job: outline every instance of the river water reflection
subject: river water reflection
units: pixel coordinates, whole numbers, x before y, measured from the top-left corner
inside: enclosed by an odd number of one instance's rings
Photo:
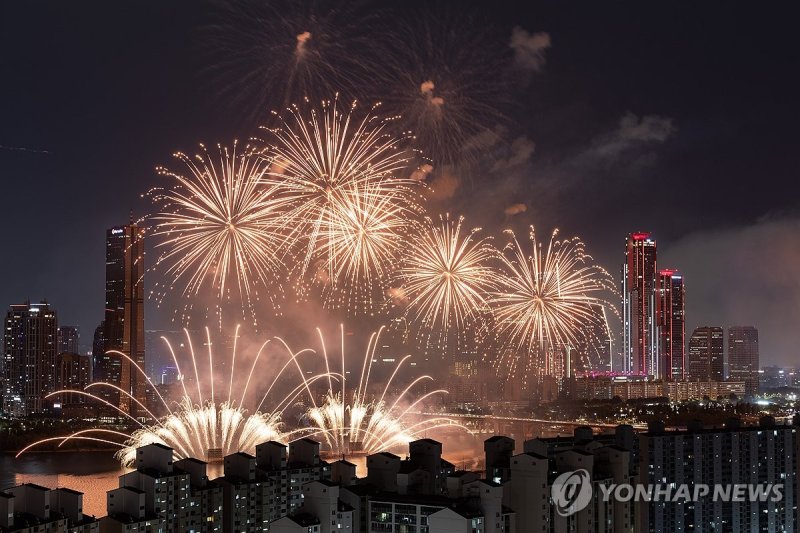
[[[118,487],[118,476],[126,471],[113,456],[113,452],[95,451],[86,452],[28,453],[17,459],[13,454],[0,454],[0,490],[23,483],[35,483],[49,488],[67,487],[84,493],[84,514],[102,516],[106,515],[106,491]]]

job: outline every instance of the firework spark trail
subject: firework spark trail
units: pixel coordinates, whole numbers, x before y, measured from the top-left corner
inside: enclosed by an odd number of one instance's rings
[[[405,258],[400,272],[404,293],[408,300],[406,316],[410,322],[423,324],[423,337],[428,341],[438,337],[438,344],[445,344],[453,332],[458,339],[463,337],[469,321],[476,327],[481,327],[483,315],[487,310],[487,297],[490,292],[497,289],[497,274],[492,265],[498,254],[487,238],[478,236],[479,228],[462,232],[464,219],[452,220],[448,216],[442,218],[440,225],[435,225],[428,218],[426,226],[416,240],[417,245]]]
[[[299,353],[290,353],[288,362],[273,378],[266,395],[251,415],[244,405],[253,371],[267,343],[262,344],[255,358],[238,403],[232,400],[234,381],[230,378],[226,401],[216,402],[213,391],[208,398],[202,391],[200,384],[204,383],[213,390],[211,370],[216,364],[211,346],[210,335],[206,327],[206,340],[209,350],[209,374],[201,374],[197,365],[198,356],[194,350],[188,330],[184,329],[197,385],[197,394],[190,393],[185,384],[186,375],[180,374],[180,381],[183,394],[173,407],[159,394],[162,405],[170,414],[158,418],[128,392],[111,383],[93,383],[83,391],[66,390],[53,392],[47,398],[67,393],[83,395],[115,411],[132,422],[138,428],[129,434],[100,428],[82,430],[65,436],[36,441],[19,452],[18,456],[34,447],[47,442],[60,441],[59,447],[70,440],[80,440],[109,443],[121,447],[116,456],[126,466],[133,463],[137,447],[157,443],[172,447],[177,458],[193,457],[205,458],[210,450],[218,450],[223,456],[239,451],[253,452],[255,445],[270,440],[288,441],[297,436],[313,435],[315,430],[307,428],[285,430],[281,418],[282,410],[309,389],[309,385],[319,379],[330,379],[326,373],[307,378],[298,364],[300,384],[288,394],[277,399],[275,407],[266,413],[261,411],[269,393],[296,359]],[[153,421],[149,425],[97,395],[87,391],[90,387],[121,393],[137,404]],[[98,438],[96,434],[122,436],[124,442]],[[235,339],[229,367],[232,373],[237,357]],[[164,337],[179,372],[180,366],[171,343]],[[137,364],[137,369],[156,391],[158,390]],[[135,365],[134,361],[120,351],[115,353]],[[238,337],[238,326],[234,336]]]
[[[159,241],[155,248],[163,250],[153,269],[164,266],[164,274],[172,281],[160,296],[159,303],[168,291],[179,285],[181,295],[190,298],[198,296],[204,287],[209,286],[217,293],[218,305],[230,299],[232,291],[238,294],[242,309],[249,308],[252,320],[256,321],[254,303],[259,299],[258,286],[273,287],[285,270],[279,254],[283,241],[281,230],[284,226],[282,215],[283,201],[271,187],[265,186],[262,179],[269,166],[261,151],[247,145],[241,151],[234,142],[233,149],[218,146],[218,157],[212,157],[202,144],[202,153],[192,158],[180,153],[174,155],[186,165],[187,174],[160,168],[158,172],[175,180],[173,187],[151,191],[152,198],[160,207],[160,212],[152,217],[156,224],[153,234]]]
[[[313,108],[306,116],[298,106],[291,106],[289,119],[280,118],[280,128],[266,129],[271,167],[262,180],[290,203],[286,213],[288,239],[297,253],[298,292],[302,295],[314,281],[329,286],[328,294],[337,293],[335,298],[326,298],[326,305],[333,307],[344,307],[354,313],[371,311],[383,302],[366,301],[360,282],[381,284],[386,268],[395,258],[398,246],[415,213],[421,211],[415,196],[420,184],[410,178],[408,153],[398,150],[395,139],[384,132],[385,121],[367,113],[360,121],[353,116],[355,104],[346,112],[341,112],[337,100],[323,103],[321,113]]]
[[[347,385],[347,369],[344,342],[344,330],[341,326],[341,389],[335,390],[331,380],[322,403],[309,409],[306,415],[315,427],[317,434],[321,435],[331,456],[349,455],[353,453],[368,454],[404,446],[425,432],[445,427],[465,428],[448,418],[442,417],[416,422],[411,421],[409,414],[414,407],[437,395],[446,394],[446,390],[441,389],[428,392],[411,400],[409,396],[414,388],[424,382],[433,380],[432,376],[422,376],[415,379],[390,403],[389,396],[390,389],[403,364],[408,360],[408,356],[401,359],[379,396],[370,399],[369,390],[372,365],[383,328],[371,335],[364,356],[358,382],[348,392]],[[322,352],[327,370],[331,366],[323,336],[318,330],[323,348]],[[404,402],[410,403],[407,407],[401,407]]]
[[[577,238],[557,240],[558,230],[554,231],[546,248],[538,241],[533,226],[529,234],[532,250],[529,256],[512,231],[506,230],[512,240],[501,255],[505,269],[501,278],[501,288],[493,293],[490,300],[499,329],[499,335],[505,342],[506,349],[498,362],[512,373],[522,371],[525,377],[533,371],[550,375],[557,370],[551,356],[555,350],[575,347],[585,341],[591,330],[606,318],[604,313],[597,313],[598,309],[614,308],[606,296],[615,293],[613,279],[603,268],[593,263],[592,257],[586,254],[584,244]],[[523,367],[517,369],[517,358],[522,353]]]

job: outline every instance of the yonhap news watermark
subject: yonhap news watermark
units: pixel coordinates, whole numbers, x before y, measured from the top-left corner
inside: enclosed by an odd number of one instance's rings
[[[744,484],[740,483],[722,484],[678,484],[674,483],[654,484],[632,484],[628,483],[612,484],[598,483],[599,497],[603,502],[615,501],[620,502],[666,502],[671,503],[694,502],[709,498],[715,502],[778,502],[784,499],[784,483]],[[581,511],[589,505],[594,495],[593,484],[588,471],[583,468],[561,474],[555,480],[551,489],[552,500],[558,514],[565,517]]]

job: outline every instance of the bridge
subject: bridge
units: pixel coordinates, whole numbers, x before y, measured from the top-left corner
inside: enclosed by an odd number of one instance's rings
[[[507,435],[527,439],[538,437],[550,437],[558,435],[571,435],[575,427],[584,426],[590,427],[597,432],[612,432],[619,424],[602,423],[583,420],[556,420],[522,417],[474,414],[420,411],[408,413],[427,418],[449,418],[467,427],[474,432],[495,435]],[[646,424],[631,424],[635,430],[646,430]]]

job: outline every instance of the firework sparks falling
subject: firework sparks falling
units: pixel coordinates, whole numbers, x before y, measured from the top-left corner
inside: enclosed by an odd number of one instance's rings
[[[261,152],[250,146],[240,149],[235,142],[232,149],[218,147],[219,155],[213,156],[201,145],[202,153],[192,158],[179,152],[176,157],[183,162],[188,172],[184,173],[158,168],[160,173],[175,180],[173,187],[151,190],[151,195],[161,211],[152,217],[156,224],[153,234],[159,241],[155,247],[162,251],[154,268],[164,267],[164,273],[172,282],[163,292],[160,298],[177,285],[183,297],[196,297],[206,285],[216,292],[219,302],[230,300],[233,295],[243,309],[249,308],[254,322],[256,315],[253,306],[259,298],[258,286],[269,287],[282,275],[284,268],[278,254],[282,244],[281,228],[283,224],[281,213],[282,201],[272,188],[265,186],[262,179],[269,165]]]
[[[180,398],[173,406],[159,394],[162,405],[167,415],[158,417],[130,393],[112,383],[93,383],[84,391],[65,390],[52,393],[47,397],[63,394],[81,394],[126,418],[136,429],[129,433],[100,428],[84,430],[66,436],[44,439],[33,443],[19,452],[18,456],[30,449],[44,443],[58,441],[60,446],[71,440],[82,440],[112,444],[120,448],[116,456],[124,466],[130,466],[135,460],[137,448],[154,442],[173,448],[176,458],[196,458],[219,457],[241,451],[253,453],[256,445],[271,440],[285,441],[310,433],[308,429],[285,430],[281,418],[282,411],[296,399],[307,392],[311,383],[329,376],[323,374],[309,378],[300,374],[299,383],[292,391],[278,399],[272,410],[265,412],[261,410],[267,400],[275,401],[271,393],[288,368],[301,370],[296,360],[304,351],[289,354],[287,361],[273,379],[259,403],[252,412],[245,408],[251,383],[260,359],[270,341],[263,343],[253,359],[243,387],[233,382],[236,368],[238,330],[237,326],[230,358],[225,367],[215,360],[208,328],[204,344],[207,348],[208,365],[205,373],[201,373],[203,356],[195,352],[190,334],[186,330],[186,339],[196,387],[187,384],[187,376],[181,373],[181,368],[171,343],[165,339],[179,374],[179,381],[182,391]],[[103,398],[102,390],[126,396],[138,408],[140,417],[152,420],[149,424]],[[228,385],[215,393],[214,368],[226,368],[229,375],[216,376]],[[131,362],[156,391],[155,386],[136,363],[122,352],[109,352]]]
[[[505,271],[501,278],[501,288],[492,294],[490,302],[493,307],[500,336],[508,347],[499,363],[507,367],[511,373],[520,370],[526,377],[532,370],[551,376],[559,371],[553,353],[558,350],[571,349],[586,343],[586,338],[605,318],[605,314],[597,311],[614,307],[605,296],[616,293],[611,276],[586,253],[583,242],[576,237],[564,240],[557,239],[558,230],[554,230],[546,247],[537,239],[533,226],[529,234],[532,250],[528,256],[512,231],[506,230],[512,240],[501,255]],[[522,368],[518,368],[518,357],[522,354]]]
[[[468,322],[478,324],[487,307],[486,295],[497,288],[496,281],[497,275],[490,265],[497,256],[497,252],[487,238],[479,236],[480,228],[469,231],[463,230],[463,216],[456,221],[447,217],[442,218],[440,226],[429,220],[418,240],[418,244],[405,259],[401,274],[405,296],[408,302],[406,315],[411,323],[422,323],[429,340],[433,335],[444,341],[454,332],[458,338],[464,331]]]
[[[397,249],[414,213],[419,210],[415,192],[419,183],[402,174],[409,174],[407,154],[396,147],[395,139],[384,132],[385,122],[369,114],[359,121],[352,116],[355,104],[346,112],[340,112],[335,101],[324,103],[321,112],[312,109],[306,118],[299,107],[292,106],[290,119],[281,119],[281,128],[268,129],[271,166],[264,179],[266,185],[276,190],[289,204],[286,214],[288,239],[298,251],[297,274],[303,292],[302,285],[320,281],[329,286],[328,294],[338,292],[337,298],[325,300],[327,305],[344,308],[355,313],[372,310],[374,303],[359,293],[359,285],[363,280],[368,288],[384,276],[386,265],[394,260]]]
[[[412,420],[411,412],[419,405],[437,395],[446,394],[446,390],[435,390],[412,398],[413,390],[424,382],[433,380],[432,376],[421,376],[416,378],[392,399],[390,390],[395,379],[410,356],[403,357],[393,371],[381,393],[370,395],[369,391],[372,366],[382,329],[371,335],[362,363],[358,381],[353,384],[348,384],[343,328],[341,332],[341,380],[338,385],[330,378],[322,403],[309,409],[307,415],[327,448],[327,453],[332,456],[360,454],[364,455],[405,446],[428,431],[447,427],[465,429],[451,419],[444,417],[436,417],[419,421]],[[320,337],[327,370],[331,367],[324,339],[320,332]]]

